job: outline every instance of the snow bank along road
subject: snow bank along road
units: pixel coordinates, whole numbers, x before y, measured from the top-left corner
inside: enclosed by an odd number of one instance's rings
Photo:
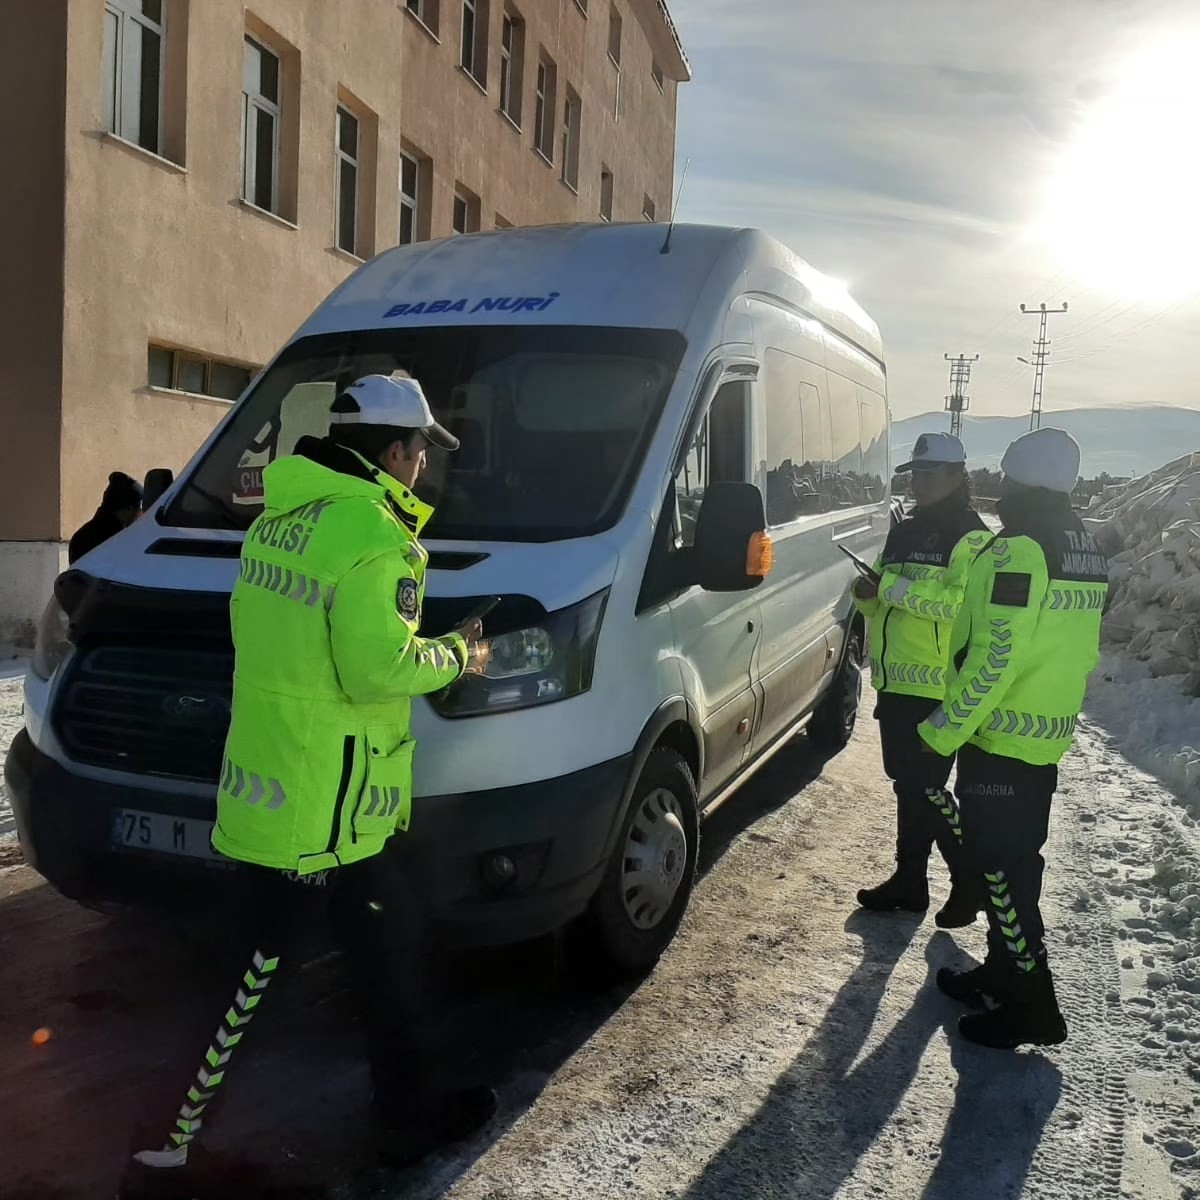
[[[274,1019],[261,1022],[233,1078],[211,1144],[253,1156],[289,1187],[279,1195],[487,1200],[629,1196],[709,1200],[739,1197],[1119,1200],[1200,1197],[1200,841],[1192,819],[1172,794],[1130,765],[1090,723],[1066,767],[1047,854],[1050,945],[1072,1039],[1055,1050],[1002,1054],[961,1043],[952,1033],[960,1009],[932,987],[934,969],[961,957],[953,939],[926,921],[855,914],[854,890],[888,870],[891,797],[880,777],[873,722],[866,721],[848,752],[822,765],[800,740],[777,758],[707,826],[703,874],[683,930],[657,970],[637,989],[598,988],[579,961],[558,972],[544,943],[474,959],[448,972],[441,1012],[460,1040],[457,1067],[481,1069],[500,1083],[502,1114],[481,1139],[406,1173],[373,1168],[362,1121],[365,1080],[335,960],[319,958],[268,1000]],[[0,1195],[9,1200],[107,1200],[134,1124],[173,1102],[242,964],[220,945],[170,930],[99,917],[60,899],[18,862],[11,839],[0,848],[0,996]],[[980,927],[957,940],[969,953],[983,952]],[[40,1025],[54,1030],[50,1044],[35,1049],[29,1035]],[[935,908],[945,892],[944,871],[937,867]]]

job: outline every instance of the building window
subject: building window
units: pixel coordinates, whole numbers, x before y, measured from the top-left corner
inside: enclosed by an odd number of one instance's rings
[[[480,200],[464,188],[458,187],[455,192],[453,204],[452,229],[455,234],[465,234],[478,232],[480,228]]]
[[[103,123],[106,130],[153,153],[162,153],[163,67],[165,43],[165,0],[107,0],[104,11],[103,80]]]
[[[543,55],[538,65],[535,99],[535,124],[534,137],[536,150],[549,162],[553,160],[554,137],[553,121],[556,110],[556,68],[552,60]]]
[[[188,351],[172,349],[152,344],[148,348],[148,380],[151,387],[184,392],[234,401],[245,391],[257,369],[246,365],[218,359]]]
[[[523,72],[525,23],[513,9],[508,8],[503,15],[500,60],[500,111],[519,127],[521,122],[521,103],[523,88]]]
[[[406,8],[414,16],[432,33],[437,34],[439,23],[439,0],[406,0]]]
[[[581,102],[579,97],[569,86],[566,90],[561,140],[562,148],[561,177],[571,188],[576,189],[578,185],[578,175],[581,121]]]
[[[281,60],[277,54],[247,35],[245,39],[243,113],[243,198],[259,208],[275,213],[279,211]]]
[[[656,211],[654,202],[648,195],[644,195],[642,214],[645,220],[652,222],[656,219]]]
[[[660,93],[664,91],[664,78],[663,71],[657,60],[652,60],[651,76]]]
[[[412,244],[422,239],[424,227],[425,189],[422,185],[422,164],[412,155],[402,152],[400,156],[400,214],[399,245]]]
[[[488,44],[488,0],[462,0],[463,8],[460,65],[481,86],[486,87]]]
[[[337,248],[352,254],[357,254],[360,162],[359,156],[360,124],[358,118],[347,109],[339,105],[337,109],[337,130],[336,149],[338,164],[337,195]]]
[[[611,222],[613,207],[613,173],[606,167],[602,167],[600,182],[600,205],[599,214],[602,220]]]
[[[610,18],[608,48],[608,56],[615,66],[619,68],[621,60],[622,19],[614,5],[610,12]]]

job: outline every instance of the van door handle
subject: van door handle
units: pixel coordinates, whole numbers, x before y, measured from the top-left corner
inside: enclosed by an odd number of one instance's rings
[[[755,624],[753,620],[747,620],[747,633],[753,633],[755,630]]]

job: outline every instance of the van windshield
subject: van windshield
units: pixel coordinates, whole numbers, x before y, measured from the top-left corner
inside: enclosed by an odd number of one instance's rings
[[[542,326],[538,327],[449,327],[340,333],[304,338],[285,350],[236,409],[162,518],[172,526],[245,529],[262,509],[262,470],[275,459],[291,453],[303,435],[326,435],[330,406],[338,392],[362,376],[404,370],[420,381],[438,421],[461,439],[461,449],[453,455],[430,449],[428,466],[416,492],[437,510],[425,536],[453,540],[548,541],[590,535],[612,526],[620,515],[658,421],[686,342],[677,332],[640,329]]]

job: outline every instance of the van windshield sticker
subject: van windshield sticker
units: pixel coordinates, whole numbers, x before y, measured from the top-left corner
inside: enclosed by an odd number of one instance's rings
[[[547,310],[561,295],[557,292],[551,292],[547,296],[487,297],[474,301],[468,298],[453,299],[423,300],[399,303],[393,306],[383,314],[384,319],[414,315],[429,315],[465,312],[473,313],[493,311],[517,312],[538,312]]]

